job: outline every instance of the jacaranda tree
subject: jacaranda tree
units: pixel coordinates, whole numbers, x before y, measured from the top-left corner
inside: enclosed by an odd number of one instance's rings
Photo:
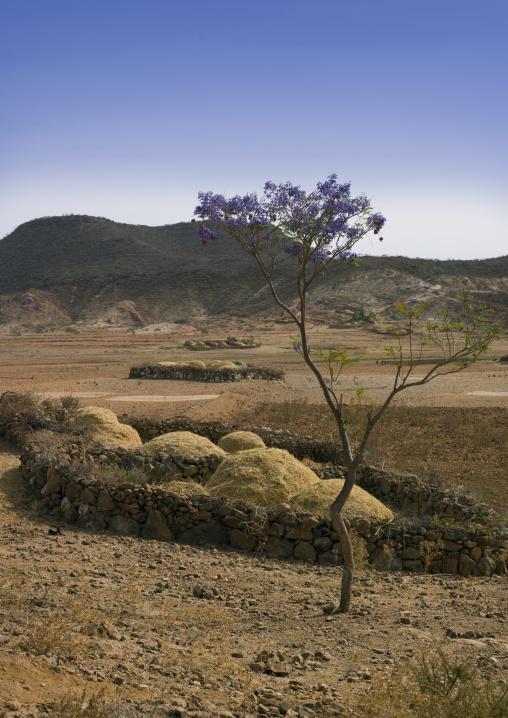
[[[363,433],[353,446],[348,429],[348,413],[349,399],[345,401],[337,385],[341,372],[351,361],[344,350],[333,350],[313,358],[307,328],[307,304],[309,289],[334,263],[356,263],[357,255],[353,250],[358,242],[371,231],[376,236],[386,223],[385,216],[374,211],[366,195],[351,196],[350,183],[339,184],[335,175],[330,175],[324,183],[318,183],[315,191],[308,193],[288,182],[283,184],[266,183],[263,197],[259,199],[255,193],[229,198],[210,192],[200,192],[198,196],[200,203],[193,213],[199,218],[219,226],[243,248],[256,262],[270,289],[275,303],[294,321],[298,329],[298,335],[292,338],[293,346],[301,355],[314,374],[338,426],[346,472],[343,488],[331,506],[332,523],[340,536],[344,565],[339,612],[349,611],[355,566],[352,545],[342,510],[353,488],[372,430],[396,395],[407,388],[424,384],[442,374],[458,371],[472,364],[499,334],[500,326],[489,324],[486,307],[467,296],[458,298],[462,319],[451,318],[447,310],[443,312],[442,322],[424,324],[425,335],[416,339],[415,333],[422,308],[410,310],[399,304],[399,309],[407,319],[407,330],[395,332],[395,344],[387,349],[396,365],[395,379],[390,393],[381,405],[370,407]],[[284,255],[294,261],[297,301],[295,310],[279,298],[274,279],[278,264]],[[412,374],[420,362],[424,345],[431,343],[439,348],[442,357],[418,379]],[[203,244],[220,236],[212,229],[201,223],[198,233]],[[407,336],[408,346],[403,343]]]

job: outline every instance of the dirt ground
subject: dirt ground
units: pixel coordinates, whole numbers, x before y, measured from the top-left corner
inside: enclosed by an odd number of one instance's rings
[[[456,577],[377,573],[361,565],[350,615],[325,615],[323,605],[337,600],[341,569],[264,559],[226,549],[195,548],[94,534],[61,524],[61,534],[48,533],[58,519],[43,513],[18,477],[16,448],[3,442],[0,446],[0,716],[53,716],[63,695],[87,693],[59,715],[99,717],[148,714],[115,712],[111,706],[100,713],[83,712],[92,695],[104,689],[103,703],[116,699],[132,710],[160,699],[164,715],[232,718],[259,715],[316,716],[412,715],[395,711],[369,713],[360,706],[387,686],[393,672],[441,649],[454,660],[471,662],[483,680],[508,681],[508,583],[505,576],[464,579]],[[248,362],[287,369],[286,383],[256,381],[228,384],[127,380],[129,367],[138,363],[188,358],[181,339],[154,334],[109,330],[3,337],[0,347],[0,390],[32,391],[45,396],[80,395],[82,404],[96,404],[129,414],[160,416],[183,414],[197,418],[270,417],[270,407],[277,405],[272,421],[298,425],[303,408],[309,414],[308,433],[331,431],[319,393],[299,357],[289,345],[287,327],[233,326],[209,333],[209,339],[244,333],[259,336],[264,345],[258,349],[234,351],[234,357]],[[508,370],[492,359],[508,351],[506,343],[473,368],[404,397],[377,444],[382,460],[397,463],[399,447],[419,430],[421,444],[414,442],[417,463],[434,463],[432,448],[421,439],[426,436],[442,449],[458,423],[475,431],[501,442],[508,423]],[[343,390],[361,385],[377,401],[388,387],[393,367],[377,363],[384,357],[381,337],[357,330],[345,335],[318,329],[314,339],[327,349],[342,340],[364,358],[355,364]],[[494,444],[476,476],[476,483],[506,457],[506,439],[503,446]],[[506,461],[496,474],[501,492],[506,492]],[[223,351],[191,354],[207,361],[226,357]],[[462,446],[460,442],[438,459],[445,466]],[[214,598],[196,597],[204,587]],[[157,401],[159,396],[177,397],[179,401]],[[450,638],[450,631],[469,637]],[[141,401],[115,399],[140,396]]]

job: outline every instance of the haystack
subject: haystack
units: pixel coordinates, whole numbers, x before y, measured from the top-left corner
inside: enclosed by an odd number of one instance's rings
[[[304,511],[320,515],[330,515],[330,506],[340,492],[344,483],[344,479],[332,479],[328,480],[321,480],[297,493],[291,497],[290,503]],[[343,509],[343,514],[347,519],[361,518],[385,520],[393,520],[393,514],[385,505],[366,491],[355,485]]]
[[[190,481],[178,481],[174,480],[169,482],[157,485],[158,487],[181,496],[186,495],[208,495],[208,490],[203,485]]]
[[[208,456],[212,454],[221,455],[226,455],[226,452],[208,439],[188,431],[177,431],[158,436],[148,442],[144,446],[144,451],[149,455],[160,453],[170,455],[181,455],[185,457],[201,457]]]
[[[235,499],[259,506],[268,506],[288,500],[290,496],[319,481],[315,473],[308,468],[285,450],[272,448],[268,449],[252,449],[227,456],[206,484],[211,494]]]
[[[163,366],[168,367],[177,365],[176,364],[176,362],[172,361],[159,361],[161,362],[157,362],[156,366]]]
[[[247,431],[237,431],[223,436],[218,443],[218,446],[228,453],[230,454],[257,448],[266,448],[264,441],[255,433]]]
[[[211,369],[217,370],[224,369],[232,369],[237,370],[238,368],[234,363],[230,361],[218,360],[213,360],[206,365],[206,368]]]
[[[108,448],[113,448],[122,447],[126,449],[135,448],[142,445],[141,440],[137,431],[130,426],[120,423],[116,415],[110,410],[100,407],[87,406],[77,410],[68,422],[72,426],[85,427],[93,439]]]
[[[179,361],[175,363],[175,366],[179,368],[190,367],[203,368],[203,370],[206,366],[205,363],[199,360],[189,360],[187,361]]]

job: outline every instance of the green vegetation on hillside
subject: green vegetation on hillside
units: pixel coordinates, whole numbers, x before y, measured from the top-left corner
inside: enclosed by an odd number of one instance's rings
[[[157,227],[124,224],[97,217],[71,215],[43,218],[24,223],[0,242],[0,296],[21,293],[32,289],[51,290],[51,297],[74,321],[96,315],[123,300],[131,300],[146,308],[161,320],[220,313],[255,314],[272,309],[269,292],[260,275],[249,263],[249,259],[231,238],[219,238],[203,247],[197,238],[196,227],[189,222]],[[402,257],[363,257],[360,268],[342,265],[333,268],[320,286],[325,290],[320,305],[329,305],[328,290],[337,288],[339,276],[341,286],[358,273],[376,274],[389,276],[398,273],[434,284],[446,277],[459,277],[495,279],[508,276],[508,255],[497,259],[440,261]],[[294,269],[286,257],[281,257],[275,276],[278,293],[285,302],[294,299],[291,275]],[[501,303],[508,306],[508,293],[504,292]],[[383,296],[383,304],[391,304],[391,297]],[[366,306],[366,318],[372,308]],[[398,295],[393,301],[401,301]]]

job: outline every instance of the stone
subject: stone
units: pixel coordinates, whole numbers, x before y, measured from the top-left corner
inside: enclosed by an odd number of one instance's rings
[[[251,551],[255,550],[257,543],[257,537],[249,535],[237,529],[232,529],[230,536],[230,545],[244,550]]]
[[[326,615],[330,615],[334,613],[336,611],[337,607],[333,602],[328,602],[324,604],[323,604],[321,608],[322,608],[322,612]]]
[[[444,531],[443,536],[445,540],[449,540],[455,542],[462,538],[464,535],[464,530],[460,528],[448,527]],[[452,550],[458,550],[456,549],[449,549]]]
[[[439,540],[440,538],[440,533],[434,530],[430,530],[426,532],[425,536],[425,540],[429,542],[435,542]]]
[[[96,505],[96,497],[94,493],[91,489],[87,487],[81,493],[79,498],[82,504]]]
[[[443,563],[442,569],[444,574],[457,574],[458,570],[458,558],[452,557],[446,556],[448,555],[443,555],[442,563]]]
[[[141,537],[146,540],[170,541],[173,539],[173,535],[171,531],[168,527],[167,522],[163,514],[157,510],[151,510],[141,531]]]
[[[375,549],[372,553],[370,557],[370,562],[375,569],[382,570],[389,570],[391,559],[392,561],[392,553],[386,546],[382,546]]]
[[[370,533],[371,529],[371,521],[367,519],[358,519],[352,522],[351,527],[355,529],[360,535],[364,535]]]
[[[291,542],[284,538],[278,538],[271,536],[267,541],[265,545],[265,551],[270,554],[273,554],[280,558],[287,558],[293,555],[294,546]]]
[[[229,515],[222,518],[222,523],[229,528],[235,529],[239,529],[246,528],[246,521],[241,519],[237,516]]]
[[[269,534],[275,537],[280,538],[284,536],[285,530],[284,526],[283,525],[276,522],[277,523],[273,523],[269,529]]]
[[[108,622],[104,622],[103,627],[104,631],[109,638],[115,640],[121,640],[121,632],[112,624]]]
[[[474,569],[476,564],[475,561],[466,554],[461,554],[459,558],[458,572],[460,576],[467,576],[471,575],[471,574]]]
[[[83,487],[76,483],[72,482],[68,482],[65,488],[64,493],[68,497],[76,499],[80,496]]]
[[[336,553],[332,551],[325,551],[327,552],[318,553],[317,558],[318,563],[322,565],[338,565],[342,563],[342,558]]]
[[[112,511],[115,507],[115,503],[108,492],[102,488],[99,492],[97,499],[97,509],[100,511]]]
[[[315,538],[313,542],[313,545],[316,550],[321,552],[325,552],[329,550],[333,544],[330,538],[326,536],[323,537]]]
[[[313,546],[310,542],[304,541],[299,542],[294,549],[294,557],[304,561],[315,562],[316,558],[316,552]]]
[[[41,493],[43,493],[48,495],[52,493],[60,493],[62,485],[60,477],[56,476],[52,476],[48,478],[48,479]]]
[[[267,515],[259,513],[253,515],[250,522],[249,529],[249,533],[254,536],[264,536],[268,535],[270,528],[270,524]]]
[[[443,550],[451,552],[461,551],[459,550],[463,547],[458,543],[448,539],[444,539],[443,542]]]
[[[138,537],[140,534],[140,527],[138,523],[129,517],[118,515],[111,517],[108,525],[108,529],[113,532],[120,534],[120,535]]]
[[[267,514],[269,521],[275,521],[280,515],[291,511],[291,507],[288,503],[281,503],[276,505],[272,506],[267,509]]]
[[[300,520],[296,514],[290,511],[285,511],[287,512],[281,513],[278,517],[278,521],[282,524],[289,527],[294,527],[299,525]]]
[[[314,535],[311,530],[319,526],[319,520],[314,518],[313,516],[309,516],[305,521],[297,526],[291,526],[286,532],[285,537],[288,539],[299,539],[303,541],[313,541]]]
[[[474,574],[478,576],[491,576],[494,571],[496,567],[496,561],[492,557],[488,556],[482,556],[476,563],[474,571]]]
[[[424,569],[423,563],[419,560],[402,560],[403,569],[415,572],[422,573]]]
[[[106,521],[103,514],[97,514],[95,507],[92,507],[86,504],[80,504],[77,511],[76,525],[82,528],[86,528],[101,531],[106,527]]]
[[[472,559],[476,561],[477,560],[481,557],[482,553],[482,548],[477,546],[470,549],[469,554]]]
[[[413,546],[409,546],[400,553],[399,555],[402,560],[415,560],[420,559],[421,555],[421,551],[417,548]]]
[[[391,489],[391,484],[389,480],[385,477],[383,477],[379,483],[379,489],[382,494],[386,496],[390,493]]]
[[[195,545],[206,544],[218,546],[224,546],[229,544],[230,536],[228,529],[216,520],[209,520],[181,532],[178,536],[178,541],[188,545]]]

